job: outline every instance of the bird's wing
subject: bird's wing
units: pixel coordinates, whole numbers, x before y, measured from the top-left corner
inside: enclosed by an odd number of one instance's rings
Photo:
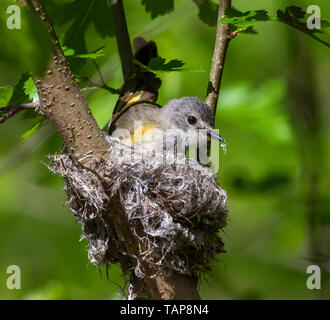
[[[155,127],[159,127],[158,119],[159,119],[160,106],[155,104],[147,103],[139,103],[131,106],[123,113],[115,120],[117,121],[112,122],[110,128],[109,133],[112,134],[114,130],[119,129],[119,128],[128,130],[131,135],[134,135],[134,122],[139,120],[144,128],[143,131],[148,127],[149,128]]]

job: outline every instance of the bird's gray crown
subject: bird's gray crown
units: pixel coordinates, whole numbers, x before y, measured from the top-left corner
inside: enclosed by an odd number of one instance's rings
[[[182,98],[170,100],[162,109],[163,116],[168,128],[173,127],[178,127],[184,129],[188,129],[189,125],[187,122],[187,118],[189,115],[193,115],[197,117],[201,123],[203,123],[211,127],[213,126],[214,120],[212,113],[208,105],[204,102],[196,97],[182,97]]]

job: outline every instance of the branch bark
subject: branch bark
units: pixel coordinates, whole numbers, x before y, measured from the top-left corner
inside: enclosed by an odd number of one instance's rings
[[[231,39],[231,35],[229,29],[229,25],[225,24],[220,24],[219,20],[225,16],[225,11],[231,7],[231,0],[219,0],[219,5],[218,18],[216,38],[210,73],[209,80],[206,97],[206,102],[215,116],[217,106],[223,71],[227,49],[229,43]]]
[[[56,35],[55,31],[42,6],[35,0],[24,0],[23,3],[26,4],[39,15],[50,35],[53,47],[53,56],[50,62],[46,76],[42,79],[33,78],[35,82],[38,92],[40,101],[39,112],[53,122],[57,130],[64,141],[71,156],[76,160],[78,160],[87,155],[92,155],[96,157],[101,158],[108,148],[108,144],[101,132],[91,112],[85,99],[76,83],[74,76],[64,55]],[[85,158],[84,162],[89,162],[89,158]]]
[[[124,79],[127,83],[132,76],[134,69],[133,57],[133,53],[129,36],[124,9],[123,5],[122,0],[110,0],[111,10],[117,42],[122,68]]]
[[[39,106],[39,102],[34,102],[36,103],[29,103],[18,105],[3,107],[0,108],[0,111],[8,111],[0,117],[0,124],[4,122],[13,116],[17,113],[24,110],[36,110]]]

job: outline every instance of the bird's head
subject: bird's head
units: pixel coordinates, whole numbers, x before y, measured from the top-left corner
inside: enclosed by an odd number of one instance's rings
[[[195,130],[197,131],[202,129],[206,130],[209,137],[224,142],[223,138],[217,134],[213,128],[214,126],[214,118],[212,113],[209,107],[206,103],[195,97],[182,97],[184,98],[174,99],[169,101],[162,109],[163,123],[167,124],[165,129],[179,129],[185,132]]]

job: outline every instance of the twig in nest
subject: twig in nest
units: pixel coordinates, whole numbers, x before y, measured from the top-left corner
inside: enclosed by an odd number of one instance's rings
[[[160,200],[167,211],[173,218],[182,219],[191,224],[192,227],[193,225],[193,223],[186,217],[177,213],[172,211],[166,204],[163,197],[159,194],[157,194],[157,198],[156,199]],[[167,199],[166,197],[165,199]]]

